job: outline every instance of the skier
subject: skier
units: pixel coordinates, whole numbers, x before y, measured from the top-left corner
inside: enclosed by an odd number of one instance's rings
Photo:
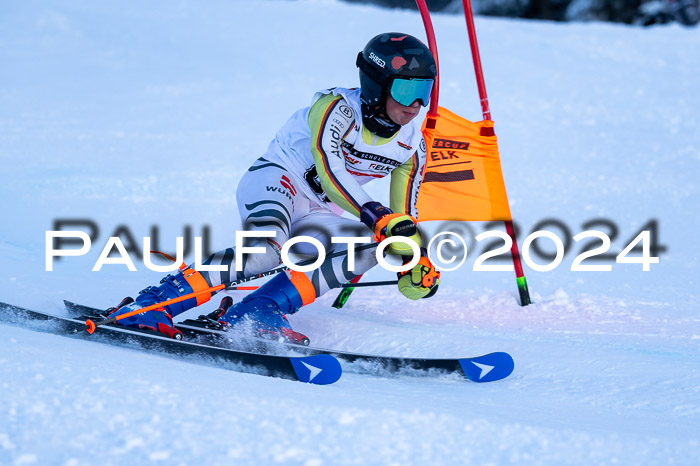
[[[197,271],[183,264],[177,274],[167,276],[157,285],[142,290],[136,299],[127,298],[111,313],[110,317],[273,269],[281,263],[280,251],[286,240],[299,234],[319,239],[327,251],[340,252],[346,245],[330,244],[332,236],[373,236],[378,241],[391,236],[408,237],[421,246],[421,236],[416,223],[416,199],[425,163],[425,144],[418,124],[414,120],[423,105],[427,107],[436,75],[436,64],[429,49],[412,35],[398,33],[385,33],[372,38],[357,57],[361,89],[332,88],[315,93],[311,105],[294,113],[270,143],[267,152],[253,163],[239,183],[236,196],[244,231],[273,231],[276,237],[252,238],[245,246],[263,248],[265,253],[243,254],[241,270],[237,272],[233,247],[216,253],[203,262],[206,266],[220,266],[221,272]],[[319,268],[311,272],[282,271],[234,306],[230,297],[225,297],[218,309],[209,315],[212,320],[232,325],[243,321],[251,323],[259,335],[308,344],[308,337],[292,330],[285,316],[312,302],[326,292],[367,271],[377,264],[375,248],[355,252],[354,271],[348,270],[348,255],[326,259]],[[211,300],[211,293],[205,293],[184,301],[119,320],[124,326],[151,329],[172,337],[177,333],[171,317]],[[399,291],[411,300],[432,296],[437,290],[439,275],[423,250],[418,265],[399,275]],[[390,208],[373,199],[362,187],[365,183],[391,174]],[[389,254],[412,257],[412,251],[406,243],[394,242],[386,249]],[[295,253],[318,254],[311,244],[298,243]],[[352,214],[361,221],[342,217],[343,211]]]

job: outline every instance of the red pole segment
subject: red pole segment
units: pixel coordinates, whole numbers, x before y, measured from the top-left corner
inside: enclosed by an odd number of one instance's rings
[[[485,120],[491,121],[491,116],[480,57],[473,17],[473,13],[470,0],[462,0],[473,61],[484,121]],[[519,251],[512,221],[508,219],[505,223],[506,232],[512,239],[511,251],[522,307],[532,303],[523,270]]]
[[[428,46],[434,58],[436,65],[436,77],[431,96],[431,100],[428,114],[433,116],[437,115],[439,92],[439,69],[438,54],[434,31],[429,12],[425,0],[416,0],[416,3],[420,12],[424,25],[428,42]]]
[[[484,121],[485,120],[491,121],[491,117],[483,74],[475,28],[473,18],[473,13],[470,0],[463,0],[464,11],[469,39],[476,77]]]

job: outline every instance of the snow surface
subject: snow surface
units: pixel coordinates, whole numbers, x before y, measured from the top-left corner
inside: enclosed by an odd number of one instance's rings
[[[504,381],[480,385],[450,378],[370,377],[348,368],[337,385],[321,387],[181,362],[174,359],[0,325],[0,464],[381,464],[696,464],[700,455],[700,324],[696,242],[700,146],[700,30],[669,26],[644,29],[613,24],[571,24],[476,18],[490,104],[499,138],[505,180],[515,221],[528,233],[542,219],[557,218],[575,234],[591,219],[607,218],[620,228],[611,250],[618,253],[647,221],[658,219],[660,243],[668,248],[648,273],[639,265],[613,264],[612,272],[569,272],[578,244],[551,273],[525,269],[535,305],[518,307],[513,272],[472,272],[473,261],[482,249],[472,238],[486,227],[471,223],[469,259],[459,271],[444,273],[439,295],[427,302],[406,302],[394,289],[358,290],[343,310],[332,309],[333,292],[290,318],[294,326],[320,347],[422,357],[470,356],[492,351],[508,351],[516,361],[515,373]],[[354,57],[372,35],[394,29],[425,37],[418,13],[329,1],[94,2],[66,1],[4,1],[0,18],[0,195],[4,220],[0,225],[0,301],[63,314],[62,298],[105,307],[161,278],[138,261],[136,274],[116,265],[90,272],[109,235],[124,224],[138,242],[156,224],[164,250],[189,226],[197,237],[209,225],[212,250],[230,246],[239,223],[234,196],[237,181],[289,115],[323,87],[358,85]],[[481,118],[462,16],[434,15],[441,69],[440,104],[468,118]],[[56,261],[54,272],[44,272],[44,236],[56,219],[91,219],[101,228],[89,256]],[[372,194],[385,200],[386,184],[369,185]],[[369,279],[391,279],[391,273],[376,269]]]

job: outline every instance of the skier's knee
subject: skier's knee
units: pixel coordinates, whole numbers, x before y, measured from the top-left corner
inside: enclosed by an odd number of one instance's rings
[[[258,252],[245,254],[245,272],[248,274],[256,274],[268,271],[278,266],[281,262],[279,248],[274,244],[263,238],[259,238],[245,245],[251,247],[264,248],[264,252]]]
[[[368,271],[374,267],[378,264],[374,248],[356,251],[355,257],[355,261],[353,273],[357,275],[361,275]]]

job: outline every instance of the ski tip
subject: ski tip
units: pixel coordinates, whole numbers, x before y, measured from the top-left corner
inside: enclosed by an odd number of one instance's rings
[[[514,369],[514,360],[508,353],[502,352],[496,352],[473,358],[459,359],[460,364],[465,375],[469,380],[480,383],[504,379],[510,375]]]
[[[290,359],[299,381],[309,383],[320,385],[326,385],[331,384],[339,380],[342,374],[342,369],[338,360],[333,356],[326,354],[319,354],[314,356],[304,357],[295,357]]]
[[[96,328],[96,326],[94,322],[90,319],[87,319],[85,323],[86,327],[86,331],[90,334],[93,334]]]

